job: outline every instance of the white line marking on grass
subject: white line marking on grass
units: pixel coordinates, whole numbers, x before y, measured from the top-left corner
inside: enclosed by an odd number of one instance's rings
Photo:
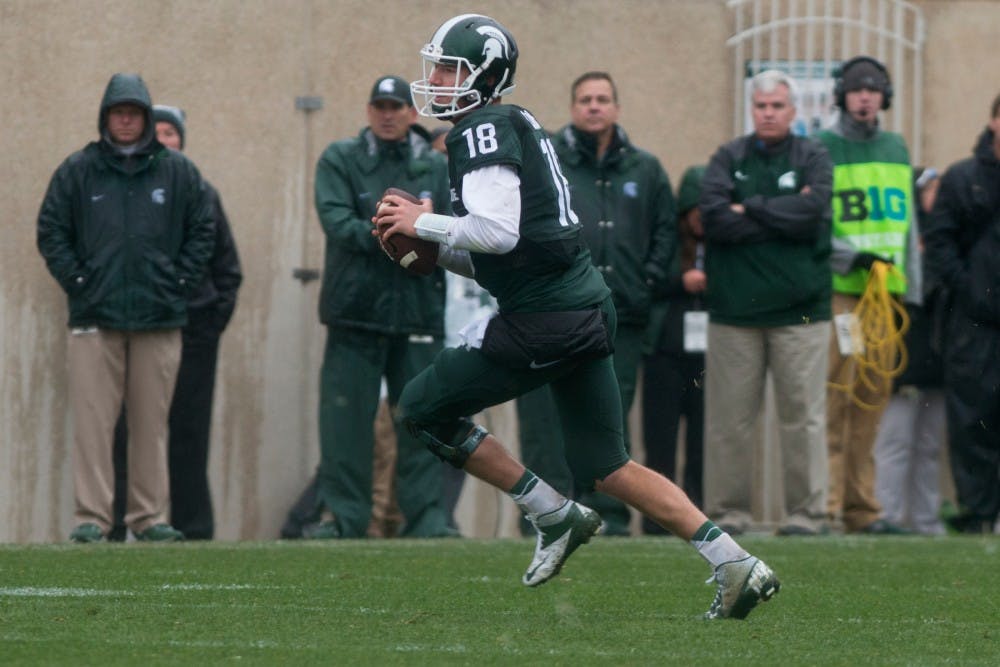
[[[166,644],[173,647],[188,648],[247,648],[264,649],[285,648],[283,645],[275,641],[265,640],[258,640],[247,642],[200,640],[191,641],[173,640],[168,640]]]
[[[403,644],[391,647],[391,650],[400,653],[421,653],[436,652],[445,653],[464,654],[469,652],[468,648],[463,645],[444,646],[442,645],[429,645]]]
[[[121,591],[75,588],[48,588],[26,587],[0,587],[0,596],[23,597],[92,597],[115,596],[130,596],[135,594],[129,591]]]
[[[248,584],[199,584],[195,583],[187,584],[165,584],[160,587],[164,590],[190,590],[199,591],[222,590],[245,590],[272,589],[277,587],[271,586],[264,587],[262,586],[256,586]]]

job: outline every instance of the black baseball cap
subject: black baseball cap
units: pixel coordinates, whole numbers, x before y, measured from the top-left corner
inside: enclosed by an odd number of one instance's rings
[[[391,100],[409,106],[413,106],[413,102],[409,84],[408,82],[400,77],[390,75],[381,77],[374,84],[371,92],[369,102],[370,104],[380,100]]]

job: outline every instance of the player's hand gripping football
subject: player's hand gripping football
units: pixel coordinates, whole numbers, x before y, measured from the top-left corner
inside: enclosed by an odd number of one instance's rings
[[[424,212],[433,212],[431,199],[422,200],[403,190],[395,188],[388,188],[376,206],[376,214],[372,221],[375,226],[373,233],[377,238],[381,248],[390,259],[411,273],[420,276],[430,275],[434,272],[439,252],[438,242],[418,238],[415,228],[416,219]]]
[[[376,207],[376,214],[372,221],[375,227],[372,233],[384,242],[394,235],[399,233],[413,238],[417,238],[415,223],[420,214],[427,212],[433,212],[431,199],[420,199],[402,189],[390,188],[383,194]]]

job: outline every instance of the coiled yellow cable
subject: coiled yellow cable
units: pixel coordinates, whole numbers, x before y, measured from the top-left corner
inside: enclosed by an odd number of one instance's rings
[[[831,388],[845,392],[854,403],[863,409],[872,410],[880,408],[889,398],[891,391],[881,391],[906,369],[908,361],[908,354],[903,336],[910,327],[910,318],[903,304],[888,291],[887,282],[890,272],[902,276],[896,266],[879,260],[872,264],[866,286],[854,311],[858,339],[855,343],[853,373],[851,378],[852,364],[844,364],[845,377],[839,378],[840,382],[828,382]],[[862,386],[877,396],[884,396],[885,400],[875,403],[870,403],[860,398],[857,389]]]

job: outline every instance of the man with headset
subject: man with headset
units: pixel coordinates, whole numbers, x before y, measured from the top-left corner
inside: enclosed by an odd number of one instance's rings
[[[876,261],[891,263],[899,270],[890,273],[886,286],[894,296],[919,305],[922,280],[913,212],[912,171],[908,149],[901,135],[881,129],[878,114],[890,107],[893,93],[889,72],[882,63],[868,56],[856,56],[843,64],[835,80],[834,96],[841,113],[835,125],[817,135],[834,160],[832,248],[834,334],[831,338],[828,380],[854,387],[854,396],[868,407],[862,407],[841,390],[828,388],[827,427],[830,484],[827,507],[832,519],[840,518],[847,533],[889,534],[905,532],[881,518],[881,508],[875,497],[873,448],[881,413],[891,391],[892,379],[875,377],[873,385],[856,381],[858,370],[849,338],[849,319],[867,285],[870,270]]]

